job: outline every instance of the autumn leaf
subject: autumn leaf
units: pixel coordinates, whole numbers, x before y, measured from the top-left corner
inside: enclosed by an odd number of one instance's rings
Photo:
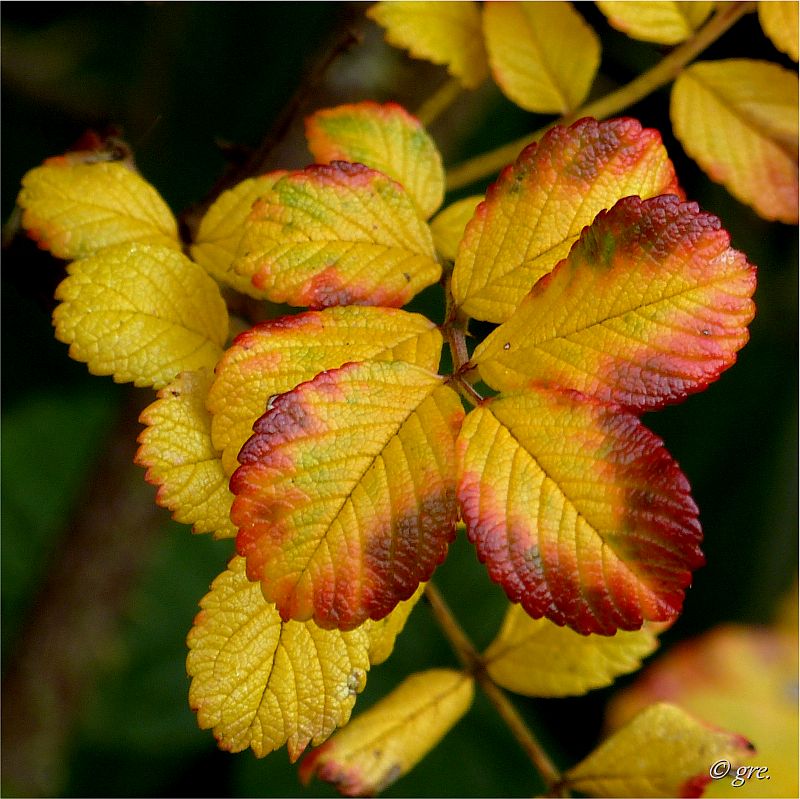
[[[408,50],[411,56],[445,66],[450,74],[459,79],[465,88],[476,89],[488,75],[488,69],[481,28],[481,19],[477,3],[469,1],[459,2],[437,2],[392,0],[392,2],[379,2],[367,10],[367,16],[386,29],[386,41],[393,46]]]
[[[228,314],[216,283],[203,269],[176,250],[160,246],[134,243],[106,247],[96,255],[71,263],[67,268],[68,276],[58,287],[55,298],[61,301],[53,316],[57,339],[70,345],[70,358],[87,363],[92,374],[112,375],[117,382],[133,381],[135,385],[162,388],[181,372],[214,367],[228,333]]]
[[[62,259],[78,259],[91,256],[108,246],[129,242],[158,245],[180,251],[176,222],[170,210],[155,189],[127,165],[116,161],[77,163],[65,156],[49,158],[43,165],[30,171],[24,176],[18,202],[24,210],[22,225],[39,246]]]
[[[456,518],[454,440],[464,413],[458,396],[436,373],[399,361],[350,364],[324,373],[278,398],[254,427],[255,433],[239,454],[241,465],[230,482],[235,498],[231,518],[240,530],[236,548],[248,559],[248,577],[261,581],[264,596],[276,603],[283,619],[313,619],[324,628],[352,629],[367,619],[381,619],[401,600],[407,599],[441,562],[454,535]]]
[[[175,521],[193,525],[194,533],[213,532],[216,538],[235,537],[236,531],[229,519],[233,496],[228,489],[228,478],[223,469],[220,455],[211,442],[211,417],[204,404],[213,376],[209,371],[199,370],[194,372],[183,372],[171,383],[159,392],[157,400],[146,408],[139,420],[148,427],[138,437],[139,446],[135,461],[147,469],[145,479],[158,487],[156,503],[173,511]]]
[[[335,784],[341,793],[348,796],[375,796],[413,768],[441,739],[469,709],[474,695],[474,680],[463,673],[447,669],[435,669],[411,675],[392,692],[359,716],[318,749],[306,756],[300,766],[300,779],[305,785],[313,777]]]
[[[581,635],[568,628],[558,626],[546,619],[533,619],[518,605],[511,605],[507,611],[500,631],[483,656],[488,673],[497,684],[516,693],[534,697],[563,697],[583,694],[590,690],[610,685],[616,677],[636,670],[641,667],[642,660],[657,649],[660,626],[648,622],[638,631],[619,631],[613,636]]]
[[[685,399],[686,395],[704,389],[735,361],[736,353],[748,340],[747,326],[754,314],[755,270],[741,253],[729,248],[729,237],[716,217],[699,211],[695,203],[680,203],[677,197],[664,196],[642,201],[635,197],[622,200],[609,211],[600,213],[563,262],[537,284],[510,319],[494,331],[478,346],[471,361],[478,366],[482,378],[496,390],[519,390],[532,380],[551,383],[640,411]]]
[[[210,591],[201,602],[201,609],[188,636],[187,672],[192,679],[188,698],[202,729],[212,728],[221,748],[235,753],[250,747],[259,758],[287,744],[290,760],[295,761],[309,744],[319,745],[338,727],[347,723],[357,695],[363,690],[370,665],[369,651],[374,644],[370,622],[350,632],[320,629],[311,622],[283,622],[274,606],[264,601],[259,585],[246,579],[244,558],[234,557],[225,571],[215,579]],[[395,642],[387,636],[387,629],[399,630],[396,623],[392,629],[384,625],[377,631],[384,654]],[[402,603],[395,612],[407,618],[411,603]]]
[[[760,774],[732,783],[736,778],[735,769],[717,771],[715,780],[706,786],[703,795],[710,797],[759,797],[794,796],[798,794],[798,710],[796,692],[798,666],[797,620],[790,629],[722,624],[697,637],[678,644],[656,660],[630,687],[615,695],[607,708],[606,719],[609,729],[616,730],[652,702],[670,702],[701,719],[745,735],[757,745],[757,754],[740,759],[741,765],[764,768]],[[792,612],[796,615],[796,594]]]
[[[633,194],[643,198],[663,194],[680,194],[673,168],[656,130],[644,129],[633,119],[618,119],[602,122],[584,118],[568,128],[556,126],[540,142],[524,149],[515,163],[504,170],[467,226],[455,263],[452,285],[455,301],[470,317],[499,323],[508,319],[537,280],[552,270],[567,255],[583,229],[600,211],[611,207],[621,198]]]
[[[241,275],[251,278],[254,285],[271,301],[316,308],[349,304],[397,307],[409,301],[417,292],[438,280],[441,273],[430,232],[403,187],[381,173],[359,164],[336,162],[330,165],[315,165],[285,176],[256,204],[246,226],[246,230],[234,268]]]
[[[794,61],[798,62],[798,3],[773,0],[763,0],[757,4],[758,18],[763,31],[770,39],[776,48],[790,56]]]
[[[400,183],[414,201],[422,217],[427,218],[440,207],[444,194],[444,172],[440,155],[434,142],[418,120],[396,103],[363,102],[320,110],[306,118],[305,127],[309,148],[317,162],[327,164],[337,160],[359,163],[378,171]]]
[[[714,8],[715,2],[686,2],[667,0],[597,0],[596,5],[606,17],[610,25],[635,39],[667,45],[677,44],[689,38],[706,20]]]
[[[290,390],[324,371],[338,368],[348,362],[368,360],[403,360],[434,372],[438,370],[443,338],[433,322],[422,316],[395,309],[348,306],[342,306],[280,318],[259,324],[237,337],[216,368],[216,378],[208,395],[207,406],[212,415],[212,442],[222,454],[223,467],[230,476],[238,466],[238,452],[251,435],[254,422],[264,413],[271,398]]]
[[[430,226],[436,250],[442,258],[451,261],[455,260],[458,248],[467,224],[474,214],[477,207],[484,199],[483,195],[471,195],[453,203],[442,211],[431,221]]]
[[[669,621],[677,617],[693,570],[704,563],[699,547],[701,532],[689,484],[658,438],[622,408],[603,404],[573,392],[559,392],[531,386],[527,390],[486,401],[466,417],[457,444],[459,482],[458,497],[468,536],[493,579],[534,618],[544,617],[584,634],[638,629],[644,620]]]
[[[237,255],[244,233],[245,223],[256,200],[266,193],[279,179],[288,173],[284,171],[277,171],[261,176],[247,179],[221,194],[209,208],[201,220],[195,240],[190,250],[192,258],[217,280],[239,291],[257,298],[263,293],[255,288],[248,277],[244,277],[233,271],[233,263]]]
[[[564,114],[578,107],[587,96],[600,63],[601,46],[598,36],[569,3],[555,0],[551,2],[488,2],[484,4],[483,25],[492,75],[504,94],[520,107],[532,112]]]
[[[702,168],[711,179],[724,185],[733,196],[753,208],[762,218],[796,224],[798,220],[798,79],[796,74],[774,63],[747,59],[731,59],[719,61],[695,63],[682,71],[674,85],[671,97],[670,113],[675,134],[686,151]]]
[[[605,740],[595,751],[565,774],[562,784],[568,789],[592,796],[637,797],[699,797],[709,779],[709,768],[717,761],[739,762],[754,750],[752,745],[741,736],[707,726],[673,705],[661,703],[649,706],[624,727]]]

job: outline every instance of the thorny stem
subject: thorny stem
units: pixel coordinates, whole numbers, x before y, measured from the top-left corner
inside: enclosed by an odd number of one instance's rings
[[[427,582],[425,589],[425,594],[436,620],[466,671],[474,677],[521,747],[544,780],[549,791],[553,791],[561,782],[561,775],[545,751],[536,739],[517,710],[500,687],[495,684],[486,670],[484,661],[458,622],[441,594],[432,582]]]
[[[625,109],[677,78],[682,69],[723,34],[744,15],[755,10],[755,2],[736,2],[722,5],[712,18],[688,40],[673,50],[656,65],[620,88],[565,115],[534,132],[489,152],[477,156],[448,170],[446,188],[450,191],[467,186],[479,180],[495,174],[514,160],[525,146],[540,139],[548,130],[557,124],[569,124],[578,119],[589,116],[599,119],[604,119]]]

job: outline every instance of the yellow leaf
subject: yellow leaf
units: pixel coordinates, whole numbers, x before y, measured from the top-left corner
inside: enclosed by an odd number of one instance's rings
[[[437,371],[441,354],[442,338],[434,323],[420,315],[394,309],[342,306],[265,322],[240,335],[227,351],[216,369],[216,378],[208,397],[207,406],[213,415],[212,438],[215,447],[222,452],[223,465],[229,476],[238,467],[237,454],[251,434],[254,421],[266,411],[270,398],[292,389],[323,371],[337,368],[348,362],[367,360],[403,360],[433,371]]]
[[[484,8],[483,23],[490,65],[494,79],[505,95],[521,108],[538,113],[565,113],[578,107],[588,94],[600,63],[601,42],[595,33],[569,3],[555,0],[551,2],[487,2]]]
[[[694,639],[678,644],[656,660],[630,687],[616,695],[607,708],[607,723],[613,730],[624,724],[644,707],[654,702],[668,701],[715,725],[737,731],[753,741],[757,748],[756,754],[742,760],[739,769],[719,764],[712,776],[708,767],[705,774],[713,779],[702,795],[710,797],[792,797],[798,795],[798,720],[797,687],[798,659],[796,619],[789,631],[774,628],[721,625]]]
[[[721,183],[740,201],[754,208],[762,218],[796,224],[798,220],[798,79],[796,74],[774,63],[745,59],[731,59],[719,61],[695,63],[682,72],[673,86],[670,112],[675,134],[689,155],[694,158],[712,180]]]
[[[384,174],[400,183],[412,198],[423,217],[427,218],[440,207],[444,194],[444,173],[441,158],[436,145],[417,119],[395,103],[380,104],[367,101],[318,111],[306,119],[306,136],[310,150],[318,163],[330,163],[337,160],[363,164]]]
[[[138,174],[120,162],[73,163],[66,156],[50,159],[24,176],[18,202],[24,210],[22,225],[41,247],[64,259],[77,259],[93,255],[107,246],[127,242],[145,243],[180,249],[176,222],[170,210],[155,189]]]
[[[483,195],[473,195],[454,202],[435,217],[430,224],[435,247],[442,258],[451,261],[455,260],[459,244],[464,234],[465,227],[474,214],[476,208],[484,199]]]
[[[424,592],[425,585],[423,582],[409,599],[401,602],[397,606],[390,614],[377,621],[369,620],[362,625],[369,633],[369,657],[371,665],[378,665],[384,662],[392,653],[397,636],[402,632],[409,616]]]
[[[752,746],[741,736],[706,726],[674,705],[663,703],[649,706],[624,727],[609,737],[586,758],[564,775],[563,784],[570,790],[601,797],[664,797],[699,796],[705,783],[709,781],[709,768],[721,759],[737,763],[752,753]]]
[[[632,194],[644,198],[662,194],[680,194],[674,171],[657,131],[643,128],[633,119],[618,119],[601,122],[584,118],[568,128],[558,126],[549,131],[538,144],[532,144],[522,152],[515,163],[504,170],[466,228],[454,267],[452,289],[456,302],[470,317],[499,323],[508,319],[534,284],[566,257],[585,226],[589,225],[600,211],[611,207],[621,198]]]
[[[788,55],[796,62],[798,61],[798,4],[795,0],[788,2],[778,2],[774,0],[763,0],[757,4],[758,18],[763,30],[777,48]]]
[[[258,299],[263,294],[253,286],[249,278],[237,274],[232,267],[244,234],[245,222],[251,211],[253,204],[273,186],[275,182],[287,173],[283,170],[248,179],[231,189],[222,193],[210,207],[200,223],[195,242],[191,248],[192,258],[218,280]]]
[[[685,2],[681,0],[597,0],[596,4],[608,20],[609,24],[631,37],[639,40],[669,45],[679,43],[690,37],[706,20],[714,8],[715,2]]]
[[[500,632],[484,654],[488,672],[494,681],[505,688],[520,694],[536,697],[557,697],[583,694],[590,690],[610,685],[616,677],[640,669],[642,659],[653,653],[658,646],[657,636],[664,626],[647,622],[639,631],[619,631],[613,636],[581,635],[566,627],[560,627],[545,619],[534,620],[518,605],[512,605],[508,609]]]
[[[334,784],[342,794],[352,796],[375,796],[413,768],[444,736],[470,708],[474,693],[474,680],[463,673],[444,669],[435,669],[411,675],[391,693],[358,717],[321,747],[307,756],[300,766],[300,778],[305,784],[314,776]]]
[[[250,279],[270,301],[317,308],[350,304],[398,307],[409,301],[417,292],[438,280],[442,270],[436,259],[430,231],[402,186],[381,173],[360,164],[339,162],[329,165],[315,165],[285,176],[256,204],[248,220],[235,270]]]
[[[460,80],[463,86],[470,89],[477,88],[487,76],[488,70],[482,36],[480,16],[477,2],[405,2],[401,0],[391,2],[380,2],[368,9],[367,16],[386,29],[386,40],[394,46],[408,50],[411,56],[447,66],[449,73]]]
[[[233,497],[228,488],[228,477],[223,470],[220,454],[211,443],[211,417],[204,404],[213,376],[209,371],[200,370],[195,372],[184,372],[158,393],[158,399],[143,411],[139,421],[148,426],[138,437],[140,445],[135,462],[147,468],[146,480],[159,487],[156,498],[158,504],[171,510],[177,522],[192,524],[195,533],[212,532],[217,539],[235,536],[236,532],[229,518]]]
[[[459,397],[440,376],[408,363],[366,361],[327,371],[278,398],[254,426],[255,433],[238,455],[241,465],[230,482],[235,497],[231,518],[238,528],[237,551],[247,557],[249,578],[261,581],[264,596],[277,604],[283,619],[312,619],[325,628],[353,629],[367,619],[382,619],[402,600],[408,599],[443,559],[456,529],[454,440],[464,414]]]
[[[97,255],[71,263],[67,268],[68,276],[58,287],[55,298],[62,301],[53,314],[57,338],[70,346],[70,357],[87,363],[92,374],[112,375],[117,382],[133,381],[135,385],[163,387],[181,372],[213,367],[220,356],[228,330],[228,314],[217,285],[203,269],[175,250],[159,246],[134,243],[105,248]]]

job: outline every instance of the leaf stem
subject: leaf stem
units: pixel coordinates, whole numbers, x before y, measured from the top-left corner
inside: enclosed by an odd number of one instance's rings
[[[420,105],[414,115],[418,118],[422,125],[426,127],[432,124],[440,115],[445,110],[451,105],[463,90],[462,83],[456,78],[451,78],[443,84],[429,97]]]
[[[472,158],[452,168],[447,171],[446,188],[450,191],[467,186],[479,180],[495,174],[514,160],[525,146],[539,139],[551,128],[557,124],[569,124],[578,119],[589,116],[599,119],[607,118],[629,107],[676,78],[684,67],[721,36],[744,15],[755,10],[755,2],[735,2],[722,5],[709,21],[688,40],[674,49],[657,64],[625,85],[559,118],[536,131],[491,151]]]
[[[476,680],[523,750],[542,777],[550,791],[560,784],[561,776],[549,757],[537,740],[503,690],[493,682],[486,670],[483,659],[459,624],[440,592],[432,582],[427,582],[425,589],[425,594],[436,620],[463,666]]]

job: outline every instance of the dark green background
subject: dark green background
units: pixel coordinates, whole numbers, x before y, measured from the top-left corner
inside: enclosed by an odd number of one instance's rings
[[[348,25],[360,27],[365,42],[336,61],[323,85],[305,97],[298,116],[339,101],[393,99],[415,108],[444,76],[440,69],[414,64],[382,44],[380,32],[360,16],[366,6],[331,3],[3,3],[3,109],[3,221],[9,220],[23,172],[68,147],[88,128],[120,125],[141,170],[177,212],[204,197],[226,164],[220,143],[256,146],[304,78],[318,53]],[[738,364],[707,392],[644,419],[661,436],[688,476],[701,511],[708,565],[697,573],[682,619],[665,637],[665,647],[723,621],[765,622],[795,574],[797,561],[797,356],[797,229],[763,221],[703,176],[670,135],[666,89],[627,112],[661,131],[689,198],[721,217],[736,246],[759,267],[758,314]],[[264,759],[218,752],[211,733],[199,731],[188,705],[184,639],[200,598],[231,552],[231,544],[192,536],[161,512],[162,530],[150,538],[141,578],[125,601],[117,636],[106,645],[96,672],[86,676],[86,692],[65,753],[65,783],[52,789],[65,796],[331,795],[320,782],[302,789],[283,749]],[[16,240],[3,254],[2,580],[4,669],[14,658],[16,641],[43,577],[66,545],[62,531],[79,506],[98,450],[112,428],[129,389],[89,375],[51,335],[52,292],[63,267],[27,242]],[[479,695],[472,711],[417,769],[389,790],[388,795],[530,795],[540,788],[527,762],[486,701]],[[450,164],[538,128],[545,120],[515,109],[489,84],[438,121],[431,129]],[[486,577],[469,545],[459,538],[436,580],[477,645],[488,645],[502,617],[503,595]],[[517,704],[563,767],[579,759],[596,742],[607,690],[583,698],[540,701],[520,699]],[[389,662],[371,672],[357,713],[415,669],[456,664],[424,604],[419,605]],[[622,83],[659,58],[659,48],[631,41],[609,29],[592,5],[579,8],[605,39],[600,88]],[[764,57],[791,66],[765,39],[751,14],[703,57]],[[300,167],[306,158],[296,123],[275,153],[273,166]],[[432,289],[417,304],[440,318],[439,296]]]

